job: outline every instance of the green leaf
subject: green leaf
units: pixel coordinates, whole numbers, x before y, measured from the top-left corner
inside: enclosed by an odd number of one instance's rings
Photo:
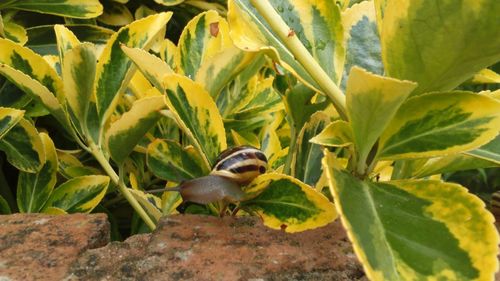
[[[125,5],[119,3],[107,2],[103,13],[96,19],[100,22],[106,25],[111,26],[122,26],[126,25],[130,23],[134,20],[134,17],[130,11]]]
[[[158,36],[163,36],[167,22],[171,19],[172,12],[161,13],[138,20],[122,28],[111,37],[101,55],[98,62],[96,72],[96,79],[94,91],[96,97],[98,114],[101,126],[103,125],[114,110],[117,104],[119,96],[126,88],[133,73],[131,68],[132,62],[120,48],[121,44],[131,47],[136,47],[148,49]]]
[[[54,190],[46,204],[44,210],[50,207],[57,207],[69,213],[89,213],[101,201],[105,194],[109,183],[109,177],[94,175],[92,176],[84,176],[71,179],[62,184]]]
[[[77,45],[66,52],[64,56],[62,71],[67,102],[75,117],[75,122],[81,123],[82,131],[86,131],[83,127],[85,125],[93,88],[97,59],[96,60],[94,44],[86,43]]]
[[[102,5],[100,4],[98,0],[88,0],[84,1],[78,0],[15,0],[13,1],[7,1],[6,5],[4,4],[0,4],[0,8],[9,8],[30,11],[68,17],[79,18],[92,18],[101,14],[103,9]]]
[[[119,119],[112,124],[106,135],[107,144],[107,148],[112,158],[116,163],[121,164],[128,156],[143,137],[157,122],[161,117],[160,111],[166,107],[163,96],[154,96],[150,97],[146,97],[135,101],[130,110],[122,115]]]
[[[327,170],[330,187],[335,199],[337,209],[358,257],[361,262],[368,277],[372,280],[491,280],[498,267],[497,255],[499,238],[494,224],[494,218],[485,208],[484,203],[460,185],[428,180],[417,181],[409,180],[380,183],[362,181],[352,176],[350,172],[338,168],[334,162],[334,156],[328,153],[324,165]]]
[[[466,152],[465,153],[472,156],[486,160],[491,161],[497,164],[500,164],[500,135],[496,135],[498,136],[490,142],[476,149]]]
[[[484,95],[455,91],[456,92],[426,94],[408,99],[400,108],[380,138],[378,157],[385,159],[397,159],[410,158],[433,157],[457,153],[474,149],[490,141],[497,136],[500,125],[500,102]]]
[[[179,126],[190,139],[194,145],[205,159],[206,167],[211,167],[220,152],[227,148],[225,131],[222,119],[214,101],[205,89],[196,83],[186,77],[175,74],[164,76],[164,86],[166,90],[166,102]]]
[[[350,70],[354,66],[358,66],[372,73],[379,75],[383,75],[384,71],[384,67],[382,62],[380,38],[377,27],[375,11],[373,1],[364,1],[359,4],[353,6],[342,13],[342,22],[344,29],[344,37],[346,49],[346,56],[341,85],[341,89],[345,90]]]
[[[379,18],[383,18],[381,23],[382,55],[387,75],[393,77],[417,82],[418,86],[413,95],[434,91],[448,91],[453,89],[482,69],[495,63],[500,60],[500,36],[498,36],[498,16],[500,12],[500,2],[496,0],[444,0],[440,1],[426,0],[384,0],[379,3],[385,7],[379,10]]]
[[[0,107],[0,139],[11,129],[23,118],[24,112],[21,110],[16,109],[12,108],[8,108]]]
[[[358,154],[359,160],[365,162],[370,151],[379,137],[394,117],[398,109],[416,87],[415,83],[408,81],[401,81],[372,74],[358,67],[353,67],[350,72],[350,75],[347,83],[346,100],[347,113],[352,131],[354,143]]]
[[[159,220],[162,215],[161,208],[162,204],[160,198],[152,194],[148,194],[143,192],[143,191],[138,190],[130,189],[130,192],[143,208],[151,219],[155,222],[155,223],[159,221]]]
[[[312,114],[318,111],[322,110],[326,108],[329,102],[313,102],[316,92],[306,87],[302,84],[299,84],[293,88],[285,94],[284,102],[286,103],[287,113],[292,117],[295,128],[299,131],[309,119]]]
[[[33,173],[39,171],[45,161],[45,156],[44,149],[41,138],[36,129],[30,122],[25,119],[21,119],[0,141],[0,149],[6,153],[8,161],[19,170]]]
[[[265,225],[274,229],[283,229],[287,232],[298,232],[323,226],[333,221],[337,216],[334,205],[324,196],[311,187],[290,176],[278,174],[265,174],[258,177],[244,190],[247,196],[246,201],[241,202],[240,206],[244,209],[258,214],[263,220]]]
[[[145,51],[138,48],[129,48],[123,45],[121,47],[123,51],[134,63],[139,69],[144,76],[159,90],[163,92],[164,91],[163,82],[163,78],[166,74],[170,74],[174,73],[170,66],[163,61],[159,58]]]
[[[330,119],[328,115],[322,112],[317,112],[311,116],[310,120],[306,123],[298,135],[296,146],[296,150],[293,157],[291,175],[301,181],[310,186],[315,186],[321,175],[322,171],[321,161],[323,157],[322,149],[319,145],[309,142],[309,140],[321,132],[330,121]]]
[[[7,201],[0,195],[0,214],[6,215],[11,214],[11,211],[10,206],[9,206]]]
[[[352,144],[353,140],[352,134],[352,130],[348,122],[340,120],[337,120],[327,125],[321,133],[310,139],[310,142],[318,144],[323,146],[334,147],[343,147]]]
[[[333,1],[313,0],[309,1],[295,0],[273,0],[269,2],[275,9],[297,37],[317,61],[330,78],[336,83],[340,82],[344,63],[345,51],[343,45],[343,32],[339,7]],[[235,44],[243,50],[252,51],[264,51],[271,55],[275,61],[280,61],[285,68],[296,75],[303,83],[316,89],[319,88],[316,83],[296,60],[276,34],[274,34],[266,22],[258,13],[252,5],[249,0],[230,0],[228,4],[228,18],[231,28],[231,36]]]
[[[20,212],[25,213],[36,213],[41,210],[53,191],[57,178],[56,178],[58,167],[58,162],[55,145],[49,136],[44,133],[40,133],[40,135],[43,145],[46,158],[42,168],[36,173],[20,172],[18,179],[17,190],[17,204]]]
[[[204,165],[203,160],[196,150],[191,146],[183,148],[179,143],[171,140],[163,140],[157,139],[150,144],[147,149],[147,164],[150,171],[158,177],[170,181],[179,182],[200,177],[208,174],[209,170]]]

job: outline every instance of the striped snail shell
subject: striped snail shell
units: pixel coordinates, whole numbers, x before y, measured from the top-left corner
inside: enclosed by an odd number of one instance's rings
[[[229,148],[222,152],[216,160],[214,167],[210,174],[228,178],[241,185],[245,185],[251,182],[255,178],[261,174],[265,173],[267,168],[267,159],[264,153],[255,147],[249,146],[236,146],[238,147]]]

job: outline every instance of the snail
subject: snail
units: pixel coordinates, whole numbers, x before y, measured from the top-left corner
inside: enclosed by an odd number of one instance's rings
[[[202,204],[207,204],[219,201],[232,203],[240,201],[244,195],[241,186],[248,184],[259,175],[266,172],[267,164],[267,158],[263,152],[251,146],[239,146],[224,150],[216,160],[210,175],[186,181],[175,187],[161,189],[159,190],[149,190],[148,192],[179,191],[184,202],[187,201]]]

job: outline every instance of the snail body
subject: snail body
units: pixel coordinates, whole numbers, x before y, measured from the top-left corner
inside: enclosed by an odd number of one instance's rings
[[[200,204],[207,204],[218,201],[221,201],[233,203],[239,201],[243,198],[244,194],[239,185],[236,183],[224,177],[213,175],[202,177],[187,181],[179,185],[179,191],[183,200]]]
[[[267,158],[263,152],[251,146],[240,146],[224,150],[216,160],[210,175],[186,181],[176,187],[159,190],[150,191],[148,192],[165,191],[179,191],[183,200],[201,204],[207,204],[219,201],[232,203],[240,201],[244,198],[244,193],[240,187],[249,183],[255,178],[261,174],[265,173],[267,168]]]

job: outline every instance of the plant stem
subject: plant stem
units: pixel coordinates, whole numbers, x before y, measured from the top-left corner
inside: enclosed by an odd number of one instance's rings
[[[317,83],[323,92],[329,97],[340,116],[343,120],[347,120],[346,109],[346,103],[344,94],[330,78],[301,42],[290,27],[285,23],[281,17],[275,10],[273,6],[266,0],[250,0],[251,3],[264,18],[270,26],[274,33],[278,35],[281,40],[290,51],[298,62],[303,66],[308,73]]]
[[[155,230],[156,226],[149,216],[138,202],[129,191],[128,189],[120,179],[118,175],[104,156],[102,152],[96,144],[90,143],[89,145],[91,153],[100,164],[105,171],[110,177],[113,182],[118,186],[121,193],[146,224],[151,230]]]

